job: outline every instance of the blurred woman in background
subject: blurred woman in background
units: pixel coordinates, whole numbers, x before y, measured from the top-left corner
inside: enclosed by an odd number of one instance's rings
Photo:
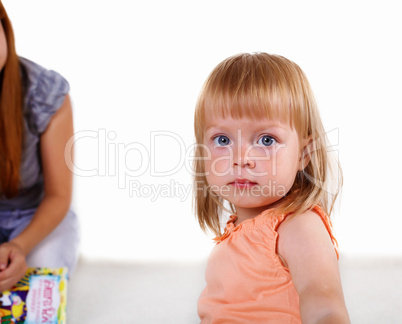
[[[73,123],[71,102],[68,94],[69,84],[60,74],[46,69],[35,63],[16,55],[12,25],[0,0],[0,189],[0,291],[10,288],[25,275],[27,267],[68,267],[70,274],[76,265],[78,246],[78,224],[76,215],[70,208],[72,193],[72,173],[67,166],[64,157],[64,152],[67,141],[73,136]]]

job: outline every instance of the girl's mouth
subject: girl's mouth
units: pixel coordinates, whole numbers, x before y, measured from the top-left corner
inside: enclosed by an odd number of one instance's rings
[[[246,188],[250,188],[256,185],[257,185],[257,183],[250,181],[246,179],[237,179],[232,182],[229,183],[229,185],[231,185],[237,188],[241,188],[242,189]]]

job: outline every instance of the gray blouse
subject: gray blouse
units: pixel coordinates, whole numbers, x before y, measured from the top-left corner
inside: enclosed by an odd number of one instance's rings
[[[54,113],[60,108],[69,89],[69,84],[61,75],[54,71],[48,70],[31,61],[21,57],[20,60],[22,71],[24,86],[26,92],[24,106],[24,119],[25,135],[24,144],[20,174],[20,191],[18,195],[10,199],[0,197],[0,211],[9,210],[34,208],[38,206],[43,197],[44,189],[41,160],[40,155],[40,136],[46,129]]]

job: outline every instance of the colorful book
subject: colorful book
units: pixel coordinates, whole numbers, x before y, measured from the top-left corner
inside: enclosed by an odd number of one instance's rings
[[[29,324],[66,324],[67,279],[67,268],[29,268],[26,274],[12,289],[0,293],[0,324],[18,324],[22,323]]]

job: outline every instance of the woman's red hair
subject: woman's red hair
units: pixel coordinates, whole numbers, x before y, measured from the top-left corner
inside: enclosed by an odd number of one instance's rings
[[[1,23],[5,33],[8,52],[7,58],[4,66],[0,74],[0,194],[8,198],[12,197],[18,194],[18,188],[20,180],[20,170],[24,135],[23,120],[23,91],[22,80],[20,72],[19,59],[16,53],[14,37],[13,31],[11,23],[3,6],[0,0],[0,15]]]

